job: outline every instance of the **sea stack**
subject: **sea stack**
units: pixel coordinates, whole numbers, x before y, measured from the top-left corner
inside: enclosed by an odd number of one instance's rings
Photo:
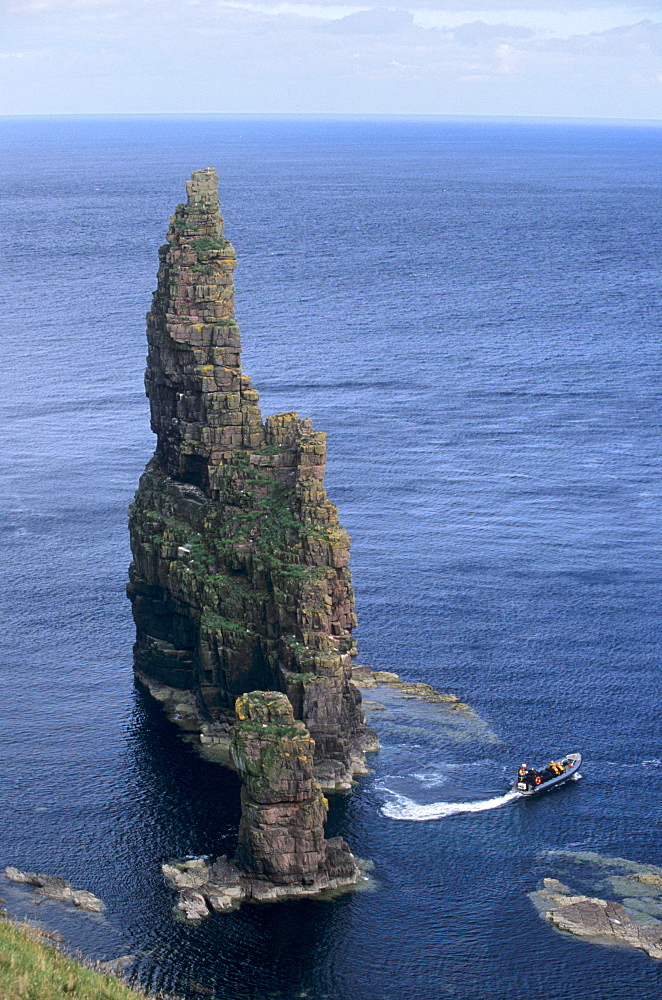
[[[291,702],[280,691],[251,692],[237,699],[232,755],[242,782],[241,802],[242,808],[237,852],[233,862],[224,856],[213,861],[203,858],[170,861],[161,867],[169,884],[179,891],[174,913],[190,920],[202,920],[211,913],[234,909],[244,902],[270,902],[353,890],[359,883],[361,872],[345,841],[338,837],[325,840],[323,827],[328,808],[327,801],[313,775],[313,742],[303,723],[294,719]]]
[[[291,704],[285,695],[277,692],[253,692],[237,699],[232,755],[242,782],[242,809],[236,861],[241,870],[250,877],[277,885],[297,885],[321,888],[355,883],[359,870],[346,844],[339,838],[324,840],[324,824],[328,808],[327,801],[313,775],[314,743],[302,722],[294,720]]]
[[[355,617],[349,560],[349,540],[324,489],[325,436],[293,411],[262,419],[256,390],[241,369],[239,328],[234,315],[234,249],[224,236],[214,169],[195,171],[187,185],[188,203],[177,206],[160,257],[157,288],[147,320],[148,354],[145,382],[157,444],[130,509],[131,561],[129,591],[137,632],[133,663],[140,680],[184,692],[196,704],[201,726],[231,720],[236,697],[252,691],[275,691],[287,694],[296,719],[304,723],[314,741],[315,773],[324,790],[345,790],[364,765],[360,743],[371,738],[365,727],[360,694],[350,680]]]

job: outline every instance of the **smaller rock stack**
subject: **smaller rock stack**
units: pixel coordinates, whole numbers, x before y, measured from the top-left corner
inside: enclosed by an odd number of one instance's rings
[[[92,912],[102,913],[105,909],[105,905],[98,897],[86,890],[75,890],[70,882],[62,877],[39,873],[22,871],[12,866],[7,866],[4,870],[3,874],[9,881],[34,887],[34,892],[51,899],[64,902],[71,902],[75,907]]]
[[[329,805],[313,775],[314,742],[303,723],[294,719],[292,705],[285,694],[272,691],[255,691],[239,697],[236,702],[236,718],[231,754],[242,781],[241,801],[242,807],[237,854],[233,864],[223,857],[211,863],[201,859],[170,863],[161,867],[171,885],[181,891],[175,911],[189,919],[200,920],[215,911],[232,910],[246,900],[269,901],[317,894],[326,890],[341,890],[354,886],[360,877],[359,867],[342,838],[325,839],[323,827]]]
[[[243,782],[241,796],[242,806],[237,861],[241,869],[253,878],[266,880],[279,885],[323,886],[340,879],[356,880],[357,870],[353,857],[342,839],[325,840],[323,827],[328,808],[327,802],[313,774],[314,742],[303,723],[294,719],[291,703],[285,695],[277,692],[252,692],[237,698],[235,728],[231,754]]]

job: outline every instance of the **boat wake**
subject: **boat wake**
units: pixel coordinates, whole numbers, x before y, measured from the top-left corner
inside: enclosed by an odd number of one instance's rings
[[[384,816],[396,820],[423,821],[435,820],[463,813],[475,813],[499,808],[520,797],[520,793],[516,791],[511,791],[500,796],[489,799],[466,802],[439,802],[422,805],[400,794],[387,790],[390,797],[389,801],[382,806],[381,811]]]

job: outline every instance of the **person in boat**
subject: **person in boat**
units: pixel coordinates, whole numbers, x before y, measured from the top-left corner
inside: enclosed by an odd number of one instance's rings
[[[522,765],[518,772],[518,782],[524,782],[529,788],[533,783],[533,777],[531,771],[528,769],[526,764],[522,764]]]
[[[537,787],[559,775],[564,773],[565,769],[562,764],[552,760],[547,767],[539,771],[534,768],[527,768],[526,764],[522,765],[518,772],[518,782],[524,782],[528,788]]]
[[[551,760],[548,766],[540,772],[542,782],[546,782],[554,778],[563,773],[564,770],[562,766]]]

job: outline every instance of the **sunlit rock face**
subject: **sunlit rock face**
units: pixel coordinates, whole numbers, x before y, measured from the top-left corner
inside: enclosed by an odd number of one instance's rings
[[[594,851],[549,850],[543,853],[571,884],[554,877],[545,877],[540,888],[528,894],[539,913],[559,930],[587,939],[596,944],[620,944],[642,950],[655,960],[662,958],[662,867],[617,856],[603,855]]]
[[[130,514],[132,558],[128,591],[136,624],[135,665],[138,675],[197,695],[201,718],[208,723],[230,714],[237,696],[253,690],[275,690],[287,693],[297,719],[303,720],[315,743],[315,771],[324,789],[345,789],[363,765],[360,743],[365,731],[359,691],[350,682],[351,655],[356,651],[351,633],[356,623],[349,560],[349,540],[324,489],[325,437],[293,411],[262,419],[257,393],[241,368],[240,336],[234,313],[234,248],[224,237],[214,169],[195,171],[187,185],[187,203],[176,207],[160,257],[158,284],[147,319],[148,355],[145,383],[158,446],[142,477]]]

